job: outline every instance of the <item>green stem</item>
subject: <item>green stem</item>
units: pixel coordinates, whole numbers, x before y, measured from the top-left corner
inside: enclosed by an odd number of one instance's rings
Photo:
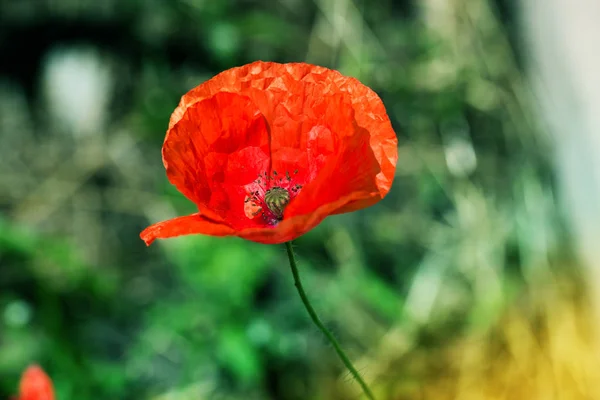
[[[320,320],[307,297],[301,282],[297,265],[291,242],[286,242],[285,244],[295,284],[302,301],[312,320],[317,327],[322,331],[334,348],[340,358],[346,367],[362,388],[367,397],[371,400],[375,400],[371,391],[338,343],[333,335],[323,324]]]

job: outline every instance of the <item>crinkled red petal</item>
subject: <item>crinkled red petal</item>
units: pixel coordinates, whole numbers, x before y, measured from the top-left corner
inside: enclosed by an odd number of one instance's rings
[[[163,147],[163,159],[169,179],[179,190],[197,205],[201,214],[215,221],[225,221],[233,226],[238,226],[237,221],[244,224],[253,223],[245,218],[242,207],[245,195],[243,185],[248,184],[255,180],[258,174],[268,168],[270,164],[269,135],[265,119],[260,112],[247,97],[231,93],[218,93],[211,97],[190,106],[183,117],[170,130]]]
[[[198,214],[193,214],[186,216],[178,217],[154,224],[144,229],[140,235],[146,244],[149,245],[155,240],[176,237],[184,235],[199,234],[219,236],[235,235],[235,230],[221,223],[209,220]]]

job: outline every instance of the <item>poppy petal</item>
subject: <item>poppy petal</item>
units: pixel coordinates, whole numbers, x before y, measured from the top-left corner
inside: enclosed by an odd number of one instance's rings
[[[325,159],[319,169],[318,173],[313,181],[306,185],[296,199],[291,203],[286,211],[286,217],[311,213],[315,208],[348,196],[354,192],[366,193],[368,198],[373,201],[372,193],[380,193],[376,181],[376,176],[380,173],[381,168],[371,149],[369,132],[354,123],[354,112],[348,96],[339,96],[331,99],[328,103],[328,109],[324,109],[325,122],[330,128],[323,132],[322,128],[314,138],[315,144],[308,143],[308,152],[313,153],[313,146],[316,146],[316,156],[325,154]],[[330,144],[325,140],[329,131],[336,137],[340,145]],[[329,145],[333,150],[331,154],[321,147]]]
[[[52,382],[43,370],[38,365],[32,365],[26,369],[22,376],[20,383],[20,392],[18,400],[55,400],[54,391]]]
[[[339,84],[340,90],[351,95],[352,106],[355,111],[355,115],[356,124],[369,132],[370,139],[370,143],[373,153],[381,168],[381,172],[377,176],[377,183],[382,198],[389,192],[394,178],[398,155],[397,138],[385,109],[383,102],[373,90],[366,86],[356,79],[351,77],[343,77]]]
[[[200,101],[221,92],[228,92],[242,94],[249,97],[258,108],[268,121],[272,121],[275,108],[284,100],[297,94],[298,82],[303,80],[312,81],[319,80],[315,78],[311,79],[311,75],[321,73],[327,73],[328,69],[304,63],[296,63],[282,64],[258,61],[256,62],[224,71],[188,92],[182,97],[178,106],[171,116],[169,123],[169,130],[182,118],[187,108]]]
[[[220,223],[212,221],[198,214],[194,214],[186,216],[178,217],[154,224],[143,230],[140,235],[141,239],[149,246],[154,240],[194,234],[201,234],[217,236],[223,236],[232,235],[236,232],[230,227]]]
[[[163,145],[163,160],[170,182],[189,199],[196,203],[203,214],[209,214],[212,219],[218,219],[213,210],[207,207],[212,194],[211,185],[225,178],[218,175],[219,169],[214,168],[217,162],[224,160],[217,156],[231,154],[249,147],[257,147],[265,154],[269,154],[269,137],[266,121],[260,112],[246,96],[222,92],[196,103],[186,109],[184,115],[168,132]],[[244,174],[244,168],[239,168],[237,172],[249,182],[256,179],[255,171],[250,169]]]

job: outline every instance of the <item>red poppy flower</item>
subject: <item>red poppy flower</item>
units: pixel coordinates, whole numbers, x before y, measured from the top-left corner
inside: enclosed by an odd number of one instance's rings
[[[172,114],[162,150],[163,161],[170,182],[198,207],[199,212],[158,223],[147,228],[140,235],[148,245],[156,239],[191,234],[203,234],[219,236],[234,235],[260,243],[280,243],[292,240],[313,228],[329,215],[358,210],[378,202],[390,191],[397,159],[397,139],[381,100],[373,91],[356,80],[329,69],[304,63],[280,64],[260,61],[225,71],[188,92]]]
[[[39,366],[34,365],[27,368],[23,374],[20,383],[20,391],[19,396],[16,400],[55,400],[53,386],[51,380]]]

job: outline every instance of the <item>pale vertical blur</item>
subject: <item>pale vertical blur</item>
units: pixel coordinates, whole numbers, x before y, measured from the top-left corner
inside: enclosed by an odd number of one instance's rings
[[[596,0],[530,0],[522,2],[522,24],[528,41],[529,57],[529,75],[537,96],[543,117],[548,123],[548,131],[555,145],[556,170],[560,185],[560,192],[567,210],[575,238],[575,243],[580,255],[589,268],[594,280],[594,288],[600,287],[600,67],[600,3]],[[592,293],[600,294],[600,290],[592,290]],[[596,302],[600,310],[600,296]]]

